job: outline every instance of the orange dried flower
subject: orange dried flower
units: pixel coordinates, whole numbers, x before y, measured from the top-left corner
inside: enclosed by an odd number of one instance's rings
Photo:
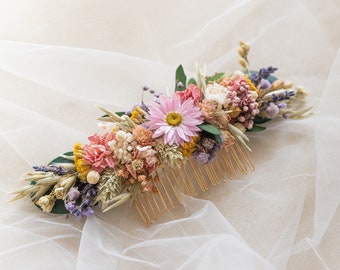
[[[137,126],[132,130],[133,136],[139,145],[144,146],[150,145],[154,145],[154,141],[152,138],[153,132],[147,129],[140,125]]]

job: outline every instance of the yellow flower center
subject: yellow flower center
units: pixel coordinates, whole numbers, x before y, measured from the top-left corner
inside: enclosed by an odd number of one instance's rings
[[[178,126],[182,121],[182,116],[180,114],[175,112],[170,112],[172,113],[168,113],[166,117],[166,121],[169,125],[174,126]]]

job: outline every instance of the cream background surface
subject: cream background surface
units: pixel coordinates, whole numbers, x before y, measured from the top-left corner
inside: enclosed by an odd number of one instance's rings
[[[230,0],[218,1],[154,1],[26,0],[1,1],[0,6],[0,206],[0,269],[273,269],[340,269],[340,183],[338,169],[339,153],[340,115],[339,111],[340,59],[339,48],[340,2],[335,0],[241,1]],[[104,106],[113,110],[126,110],[140,100],[142,86],[147,85],[160,91],[173,88],[174,72],[178,64],[183,64],[188,73],[194,72],[196,62],[206,64],[208,73],[238,69],[236,49],[240,38],[251,45],[250,62],[253,70],[270,65],[279,67],[277,76],[304,86],[309,93],[306,105],[314,105],[314,116],[301,120],[273,121],[263,133],[249,134],[256,170],[215,187],[196,198],[183,197],[183,205],[162,216],[157,223],[148,228],[144,226],[133,209],[123,206],[103,214],[80,221],[70,217],[43,214],[28,201],[6,202],[10,197],[9,193],[22,185],[19,178],[35,164],[45,164],[61,153],[71,150],[75,142],[85,143],[89,135],[99,131],[96,119],[101,113],[95,106]]]

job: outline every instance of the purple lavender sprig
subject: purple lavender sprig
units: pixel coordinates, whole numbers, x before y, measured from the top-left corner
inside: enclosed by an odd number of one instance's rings
[[[271,102],[276,102],[285,100],[289,99],[293,96],[295,95],[294,91],[285,91],[279,94],[272,93],[274,94],[272,94],[272,98]]]
[[[260,80],[264,79],[266,80],[271,74],[275,72],[278,68],[277,68],[270,66],[267,68],[261,68],[256,74],[256,72],[251,74],[250,76],[250,80],[256,85],[257,85],[262,81]]]
[[[73,171],[68,169],[68,168],[61,166],[53,166],[47,165],[49,166],[33,166],[33,169],[36,171],[47,172],[51,172],[57,175],[64,175],[68,173],[73,172]]]
[[[74,215],[78,218],[80,219],[81,218],[90,216],[94,214],[92,207],[94,203],[97,192],[94,186],[90,184],[87,184],[79,183],[79,186],[72,187],[69,192],[66,198],[65,203],[65,207],[70,213]]]

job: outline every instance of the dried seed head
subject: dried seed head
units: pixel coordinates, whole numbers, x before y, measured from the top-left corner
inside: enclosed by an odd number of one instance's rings
[[[238,48],[238,54],[243,58],[247,57],[246,56],[246,55],[242,48]]]
[[[100,203],[103,210],[106,208],[110,206],[113,201],[117,201],[119,197],[119,195],[122,191],[124,187],[124,183],[125,179],[121,176],[118,176],[115,170],[107,168],[103,172],[99,181],[97,190],[98,190],[96,201]]]
[[[289,81],[285,81],[283,85],[284,90],[285,89],[292,88],[293,87],[293,83]]]
[[[275,90],[282,89],[284,84],[284,81],[280,79],[279,79],[275,81],[274,81],[271,86],[270,90]]]
[[[243,68],[247,69],[248,65],[247,61],[243,58],[239,58],[239,63]]]
[[[242,41],[240,41],[240,43],[239,43],[241,48],[242,48],[245,53],[249,53],[248,52],[250,48],[249,45],[248,45]]]

